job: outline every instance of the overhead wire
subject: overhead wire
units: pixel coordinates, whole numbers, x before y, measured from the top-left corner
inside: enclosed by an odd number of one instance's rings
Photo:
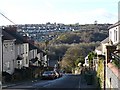
[[[15,23],[2,13],[0,11],[0,14],[10,22],[14,24],[15,26],[16,24]]]

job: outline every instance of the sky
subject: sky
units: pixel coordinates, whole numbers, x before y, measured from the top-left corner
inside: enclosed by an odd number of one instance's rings
[[[46,22],[56,23],[73,24],[77,23],[82,24],[93,24],[95,20],[99,23],[112,23],[112,24],[118,21],[118,4],[119,0],[0,0],[0,13],[4,14],[6,16],[16,24],[35,24],[48,23]],[[0,25],[6,25],[13,24],[10,22],[1,15],[0,16]]]

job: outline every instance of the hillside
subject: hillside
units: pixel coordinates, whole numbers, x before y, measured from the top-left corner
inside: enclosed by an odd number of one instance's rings
[[[105,39],[107,36],[108,38],[108,32],[100,32],[96,31],[98,32],[92,31],[80,31],[78,32],[67,32],[60,35],[56,38],[51,41],[51,43],[58,44],[65,44],[80,43],[87,43],[101,41]]]

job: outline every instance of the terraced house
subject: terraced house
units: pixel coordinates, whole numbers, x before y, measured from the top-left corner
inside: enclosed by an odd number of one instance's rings
[[[2,43],[3,49],[4,50],[1,50],[3,54],[3,58],[0,60],[4,61],[2,62],[3,70],[2,69],[3,74],[3,78],[4,82],[8,79],[5,77],[9,76],[9,78],[12,77],[10,78],[15,78],[18,74],[24,77],[24,75],[26,75],[26,79],[27,78],[27,74],[28,74],[30,74],[31,71],[35,73],[33,74],[36,75],[35,69],[39,70],[40,68],[40,67],[44,66],[44,64],[47,65],[44,62],[46,62],[45,59],[46,61],[45,53],[37,47],[31,42],[27,36],[22,36],[17,32],[17,28],[15,27],[6,27],[2,28],[2,35],[3,35],[2,39],[3,45]],[[41,72],[37,72],[37,76],[39,76],[39,73]],[[22,72],[26,70],[27,70],[26,72]],[[26,74],[25,74],[27,71],[29,72]],[[43,63],[43,65],[41,64]],[[28,75],[29,77],[30,75]],[[33,76],[32,74],[31,76]],[[34,68],[35,67],[37,68]],[[32,71],[33,70],[35,71]]]
[[[108,54],[110,53],[111,58],[109,58],[109,55],[106,55],[107,59],[106,63],[107,61],[106,74],[106,83],[108,88],[118,88],[120,90],[120,51],[119,53],[120,49],[120,21],[118,21],[118,22],[114,24],[109,27],[109,38],[110,46],[113,46],[109,49],[108,47],[107,50],[108,48],[107,53]]]
[[[120,66],[120,21],[118,21],[118,22],[112,25],[108,28],[109,32],[109,37],[102,41],[100,46],[98,47],[100,48],[99,51],[100,52],[102,53],[100,55],[106,57],[104,58],[105,60],[103,62],[105,61],[106,62],[102,64],[104,64],[103,67],[102,71],[100,72],[104,74],[103,76],[101,74],[100,78],[102,79],[103,84],[102,87],[105,86],[106,88],[119,89],[120,89],[120,68],[119,70]],[[98,51],[98,48],[96,48],[96,52],[98,56],[99,55]],[[101,78],[102,77],[105,76],[104,77],[104,78]],[[99,63],[99,58],[98,61]]]

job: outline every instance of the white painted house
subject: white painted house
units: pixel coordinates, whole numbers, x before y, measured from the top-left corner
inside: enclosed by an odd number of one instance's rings
[[[16,56],[15,54],[16,58],[16,68],[20,69],[24,67],[29,67],[29,53],[28,55],[29,51],[29,44],[22,41],[18,41],[18,43],[17,41],[15,45],[16,49]]]
[[[30,48],[29,49],[29,55],[30,65],[37,66],[38,66],[38,62],[36,58],[38,58],[37,55],[37,49],[34,45],[30,44],[29,43]]]
[[[12,74],[14,71],[15,64],[14,66],[15,62],[14,64],[15,58],[15,38],[10,35],[7,33],[3,31],[2,30],[3,36],[2,38],[3,42],[3,46],[2,44],[3,48],[3,72],[8,72],[6,73]]]
[[[16,56],[15,54],[16,58],[16,68],[20,69],[24,67],[29,67],[29,55],[28,57],[29,49],[29,44],[27,43],[19,43],[19,42],[15,44],[16,50]]]
[[[44,52],[40,50],[38,50],[37,53],[38,60],[38,64],[39,66],[44,64],[41,62],[43,62]]]
[[[11,28],[7,27],[5,30],[6,32],[10,34],[10,35],[16,39],[15,44],[15,68],[21,69],[21,68],[25,67],[29,67],[29,55],[28,57],[29,53],[29,44],[25,38],[23,37],[18,33],[17,32],[17,28],[15,27],[9,27]]]
[[[23,43],[23,66],[25,67],[29,67],[29,43]]]
[[[88,54],[85,58],[85,63],[84,64],[85,66],[89,66],[89,63]]]
[[[48,57],[47,55],[44,55],[43,59],[43,63],[44,67],[45,67],[49,66],[49,62]]]
[[[120,43],[120,21],[114,24],[109,27],[109,41],[111,41],[113,45],[115,45],[119,43]]]
[[[109,37],[105,38],[107,39],[104,39],[101,43],[102,55],[106,55],[106,46],[109,45]]]
[[[22,43],[17,43],[16,41],[15,48],[15,59],[16,57],[15,64],[16,62],[15,66],[17,66],[14,68],[21,69],[23,66],[23,47]]]
[[[47,55],[45,55],[45,53],[37,47],[30,43],[29,46],[30,46],[29,51],[29,55],[30,65],[35,66],[40,66],[40,64],[44,66],[45,68],[47,65]]]

